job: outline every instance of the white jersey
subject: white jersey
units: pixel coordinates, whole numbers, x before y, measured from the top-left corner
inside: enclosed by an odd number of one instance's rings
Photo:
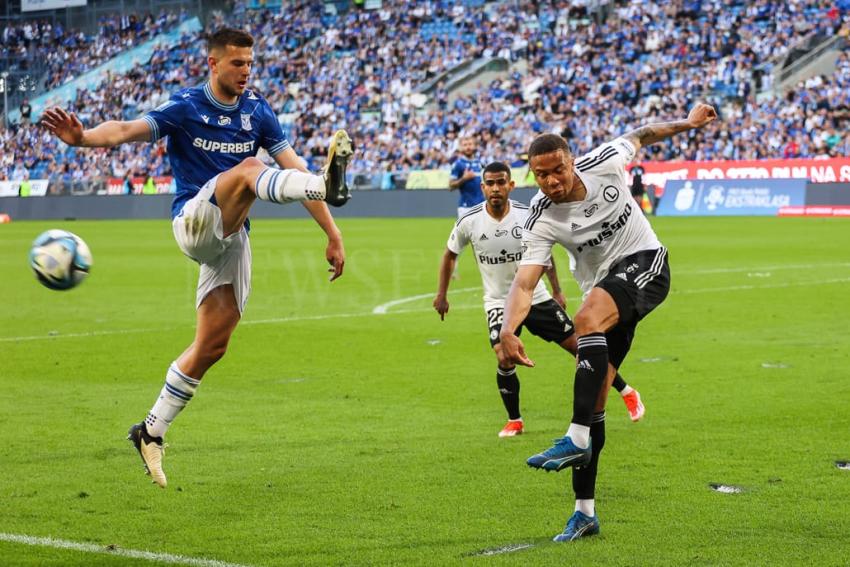
[[[560,243],[569,253],[572,273],[585,295],[607,275],[610,266],[627,256],[639,251],[656,249],[662,246],[647,220],[635,203],[627,183],[625,166],[633,159],[636,150],[633,144],[624,138],[602,145],[574,162],[574,172],[587,188],[586,199],[576,202],[554,203],[540,191],[532,200],[529,215],[524,227],[522,264],[539,265],[551,265],[551,249],[555,243]]]
[[[510,209],[503,219],[497,220],[490,216],[486,209],[486,202],[475,206],[457,221],[447,243],[447,249],[459,255],[468,244],[472,245],[481,276],[484,289],[484,307],[486,311],[496,308],[503,308],[522,255],[522,228],[527,216],[528,206],[510,199]],[[533,305],[550,300],[551,296],[541,279],[535,288],[532,300]]]

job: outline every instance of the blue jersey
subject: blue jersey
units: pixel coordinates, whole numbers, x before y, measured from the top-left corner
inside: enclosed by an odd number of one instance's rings
[[[458,206],[466,208],[476,205],[484,201],[484,196],[480,187],[481,181],[481,172],[483,168],[481,161],[477,158],[469,159],[461,155],[454,163],[451,172],[451,178],[455,180],[462,178],[466,169],[476,173],[477,176],[462,183],[459,188],[459,201]]]
[[[172,218],[178,214],[186,201],[192,198],[209,179],[236,166],[244,159],[256,155],[261,146],[273,157],[290,147],[271,107],[264,98],[250,90],[246,90],[234,105],[226,105],[215,99],[208,83],[198,86],[181,90],[171,96],[170,100],[144,116],[151,128],[151,142],[168,135],[167,150],[176,183],[176,195],[172,205]]]

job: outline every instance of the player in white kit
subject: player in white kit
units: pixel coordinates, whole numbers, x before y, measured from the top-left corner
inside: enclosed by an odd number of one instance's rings
[[[505,301],[522,255],[521,248],[522,229],[527,217],[528,205],[508,199],[515,186],[511,178],[511,170],[505,163],[493,162],[484,167],[481,185],[486,201],[470,209],[457,221],[448,241],[440,266],[439,288],[433,306],[443,319],[449,308],[447,295],[450,279],[459,255],[468,244],[472,246],[482,279],[484,290],[484,308],[487,315],[490,344],[497,356],[500,349],[499,340]],[[546,271],[555,298],[539,280],[534,288],[530,311],[520,327],[527,327],[529,331],[545,340],[556,343],[569,352],[576,354],[576,343],[572,323],[564,310],[565,302],[553,263]],[[497,384],[509,421],[499,433],[499,437],[510,437],[523,433],[524,425],[519,408],[520,385],[514,364],[506,365],[500,364],[497,369]],[[618,374],[616,381],[633,421],[639,420],[645,411],[638,392],[627,385]]]
[[[583,303],[574,316],[578,347],[572,418],[567,434],[552,447],[528,459],[529,466],[554,472],[573,466],[573,485],[577,505],[563,532],[554,541],[570,541],[600,532],[594,499],[598,459],[605,442],[604,411],[608,388],[613,378],[609,363],[619,369],[631,345],[637,323],[663,301],[669,292],[670,275],[666,251],[630,196],[625,168],[642,146],[658,142],[681,132],[702,127],[718,117],[714,108],[701,102],[693,107],[686,120],[648,125],[630,132],[576,160],[563,139],[550,133],[536,137],[529,149],[530,166],[540,190],[532,201],[523,236],[523,256],[506,303],[501,337],[501,364],[515,363],[533,366],[515,332],[529,311],[536,284],[551,261],[552,246],[561,243],[571,256],[574,275],[584,294]]]

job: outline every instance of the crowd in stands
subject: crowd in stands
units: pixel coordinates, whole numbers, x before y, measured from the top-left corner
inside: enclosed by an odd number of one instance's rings
[[[327,14],[321,2],[292,2],[284,12],[240,9],[211,21],[209,28],[236,24],[252,32],[257,40],[252,84],[276,109],[294,146],[316,168],[321,165],[327,141],[335,128],[346,127],[359,147],[351,170],[370,174],[449,166],[461,134],[477,135],[483,158],[512,162],[523,153],[535,134],[547,131],[563,132],[577,154],[643,123],[683,118],[695,101],[708,99],[719,107],[722,120],[703,130],[646,149],[642,159],[753,159],[850,155],[850,141],[846,134],[850,108],[850,56],[845,46],[833,75],[808,79],[781,96],[756,96],[769,87],[774,64],[804,37],[847,34],[850,11],[847,1],[834,4],[823,0],[674,0],[664,3],[629,1],[602,3],[603,9],[590,11],[582,1],[541,3],[524,0],[496,3],[398,0],[379,10],[355,10],[339,15]],[[177,45],[162,46],[148,63],[108,81],[97,91],[81,92],[72,108],[87,125],[110,119],[134,119],[166,100],[172,91],[204,81],[207,75],[203,40],[189,35]],[[168,174],[163,143],[112,149],[65,149],[35,125],[0,132],[5,151],[0,164],[0,178],[24,169],[42,175],[71,177],[83,175],[122,176],[135,172]],[[474,87],[468,95],[452,97],[440,82],[427,99],[417,89],[465,60],[499,56],[514,65],[508,77]],[[154,31],[174,22],[166,17],[147,22]],[[126,42],[138,41],[145,31],[137,26]]]

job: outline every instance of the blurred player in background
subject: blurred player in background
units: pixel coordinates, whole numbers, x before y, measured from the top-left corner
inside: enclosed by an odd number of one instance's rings
[[[484,197],[481,188],[481,173],[483,165],[481,158],[477,154],[477,144],[474,135],[465,135],[460,138],[459,149],[460,156],[453,162],[449,187],[450,191],[459,190],[457,213],[458,219],[472,208],[484,201]],[[458,277],[456,264],[451,274],[452,280]]]
[[[511,169],[505,163],[493,162],[484,167],[481,188],[487,201],[469,209],[457,222],[448,240],[439,271],[439,286],[433,305],[443,320],[449,309],[447,295],[452,272],[458,256],[468,244],[472,246],[481,276],[484,289],[484,307],[487,315],[490,344],[498,358],[501,349],[499,335],[501,329],[505,300],[522,256],[521,244],[522,228],[528,214],[528,206],[509,198],[516,185],[511,179]],[[553,262],[545,271],[552,290],[551,295],[542,281],[538,281],[534,289],[530,311],[518,329],[525,327],[533,334],[547,341],[556,343],[572,354],[576,354],[576,342],[572,323],[564,310],[566,304]],[[508,422],[499,433],[499,437],[511,437],[523,433],[524,427],[519,400],[520,384],[514,363],[505,364],[499,363],[495,380],[508,416]],[[622,394],[632,421],[639,421],[645,411],[638,392],[630,387],[618,374],[614,384]]]
[[[342,237],[325,202],[340,207],[351,196],[345,182],[345,170],[352,151],[351,141],[342,129],[335,134],[328,151],[328,162],[322,175],[312,175],[285,138],[272,108],[261,95],[246,87],[254,61],[252,35],[226,27],[208,37],[209,82],[176,92],[168,101],[139,120],[107,122],[86,130],[76,116],[58,108],[47,110],[41,120],[47,129],[71,146],[110,147],[129,142],[152,142],[168,136],[168,153],[178,188],[172,207],[173,233],[182,252],[201,266],[196,298],[197,322],[195,339],[168,368],[163,388],[145,420],[131,427],[128,436],[138,451],[153,482],[164,488],[168,482],[162,468],[163,438],[172,421],[192,399],[206,371],[223,356],[249,297],[251,274],[251,253],[248,236],[250,208],[256,199],[279,203],[300,201],[327,235],[326,257],[331,266],[331,281],[342,275],[345,257]],[[282,169],[265,166],[255,155],[262,146]]]
[[[471,135],[461,137],[459,150],[460,156],[453,162],[449,186],[450,190],[459,190],[459,196],[457,213],[459,218],[465,214],[468,210],[484,201],[484,196],[481,189],[481,173],[483,165],[481,160],[477,153],[477,146],[475,138]]]

